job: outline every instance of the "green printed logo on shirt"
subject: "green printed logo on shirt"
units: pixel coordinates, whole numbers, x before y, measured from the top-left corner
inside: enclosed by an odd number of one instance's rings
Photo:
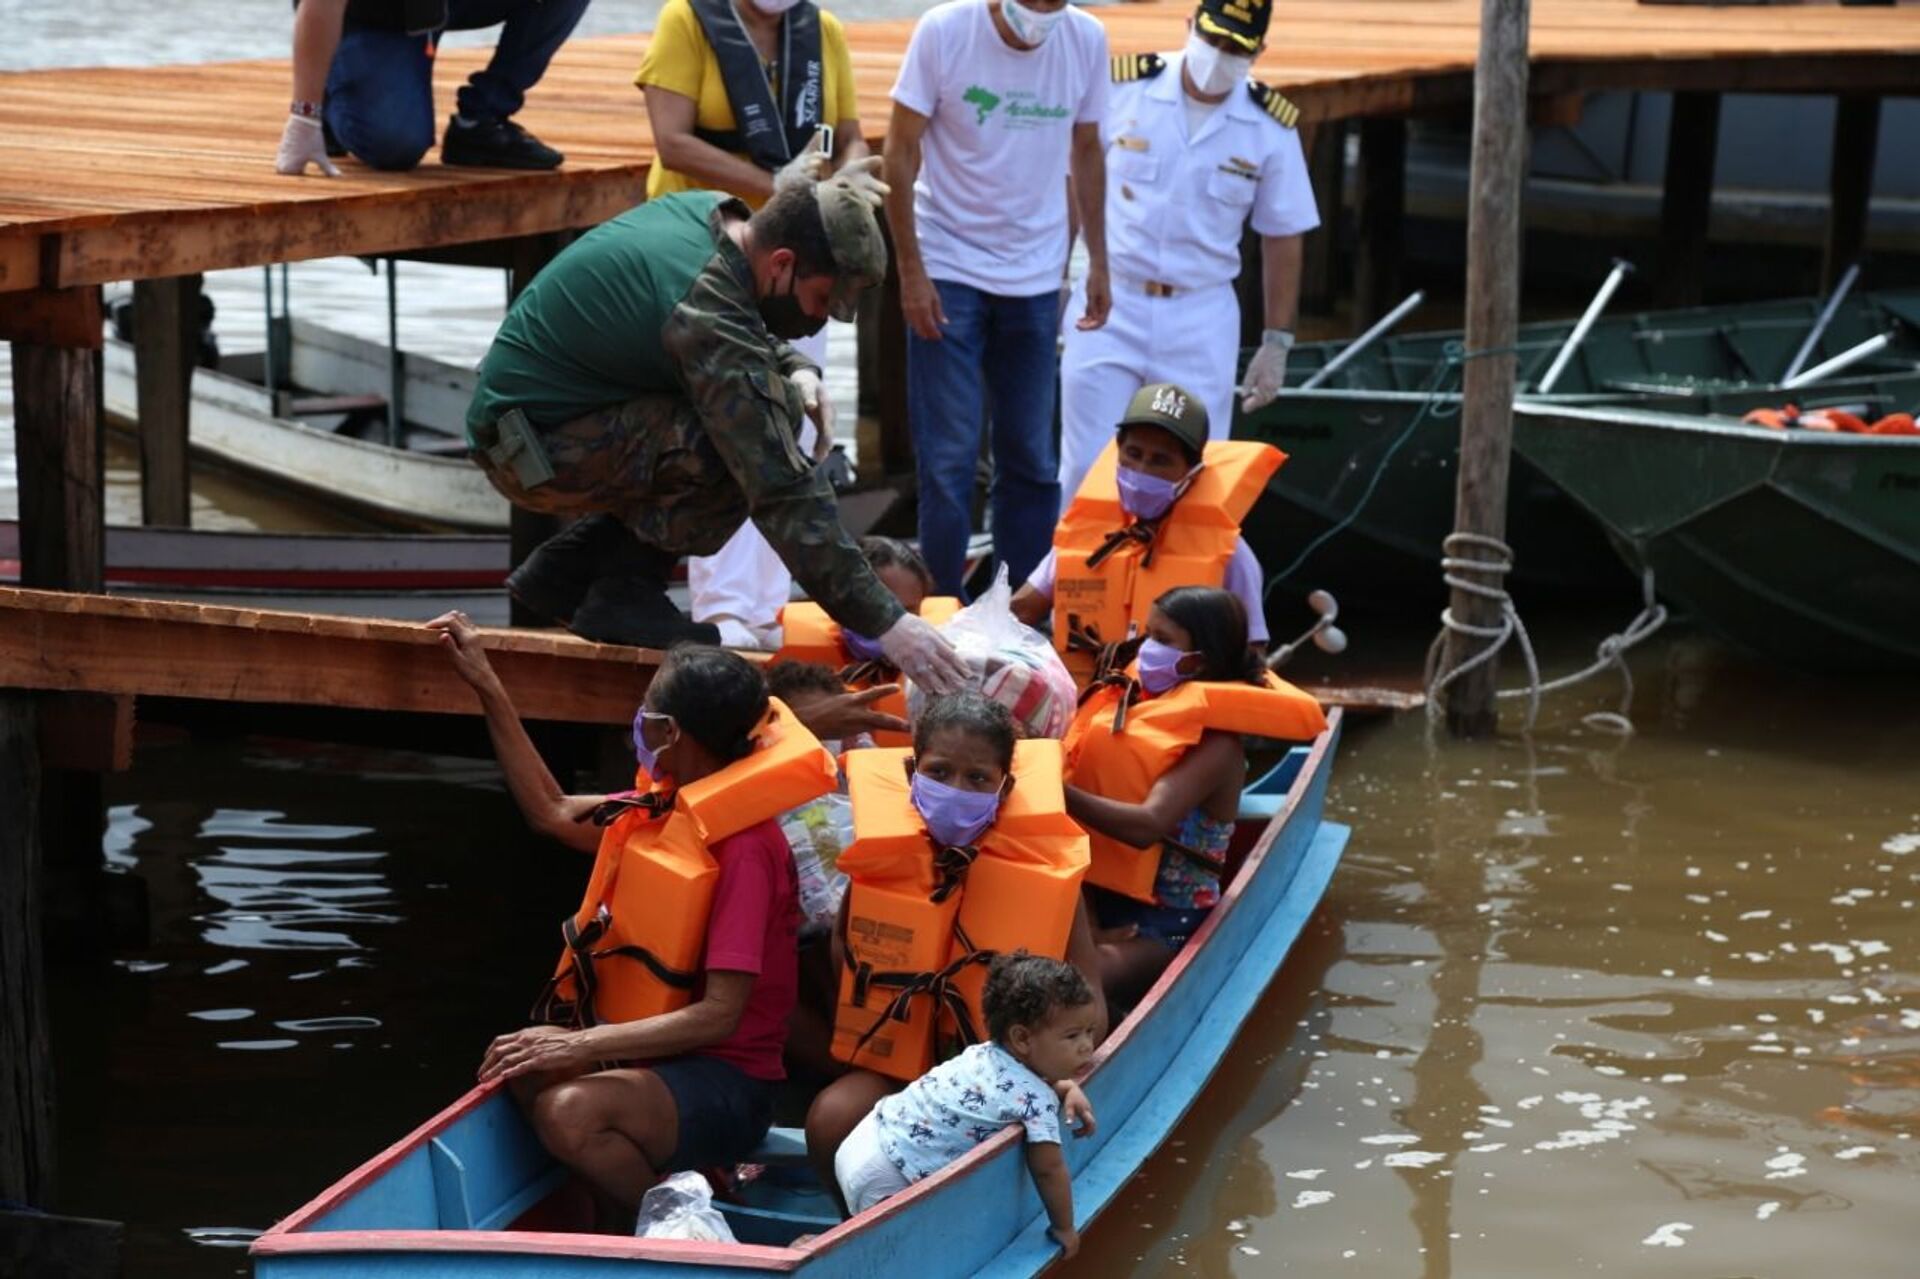
[[[1001,98],[984,87],[977,85],[970,85],[963,95],[963,100],[977,109],[977,124],[984,125],[988,116],[1001,104]]]
[[[984,127],[997,109],[1004,127],[1010,129],[1030,129],[1044,127],[1053,122],[1068,119],[1071,113],[1068,106],[1047,104],[1039,100],[1033,92],[1023,90],[1000,95],[978,84],[967,87],[962,99],[977,110],[976,124]]]

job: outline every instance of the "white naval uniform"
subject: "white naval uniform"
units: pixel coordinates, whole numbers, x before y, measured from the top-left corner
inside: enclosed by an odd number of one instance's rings
[[[777,616],[792,596],[792,573],[753,523],[748,520],[713,555],[688,557],[689,614],[695,622],[712,622],[720,631],[720,644],[727,648],[774,650],[781,648],[782,632]],[[791,341],[789,345],[824,371],[827,358],[827,336],[825,328],[811,337]],[[799,445],[811,458],[818,434],[810,419],[802,419]]]
[[[1267,113],[1243,84],[1208,114],[1190,139],[1180,54],[1170,54],[1159,74],[1113,86],[1103,136],[1106,143],[1105,227],[1112,287],[1112,312],[1103,328],[1082,332],[1071,323],[1084,312],[1084,283],[1077,285],[1063,322],[1061,489],[1064,506],[1112,435],[1133,393],[1146,383],[1166,381],[1180,384],[1207,407],[1210,438],[1225,439],[1231,428],[1240,320],[1233,284],[1241,269],[1240,244],[1247,221],[1260,236],[1287,236],[1312,230],[1319,222],[1299,137]],[[1147,283],[1173,287],[1173,296],[1149,296]]]

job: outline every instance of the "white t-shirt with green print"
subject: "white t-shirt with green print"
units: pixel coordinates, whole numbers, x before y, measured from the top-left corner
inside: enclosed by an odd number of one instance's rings
[[[1072,129],[1076,123],[1099,123],[1105,116],[1109,63],[1105,30],[1098,21],[1074,7],[1036,50],[1018,50],[1005,43],[992,22],[986,0],[948,0],[928,11],[916,26],[891,96],[895,102],[928,118],[915,197],[916,231],[929,277],[957,281],[1002,296],[1030,296],[1058,289],[1068,251],[1066,186]]]

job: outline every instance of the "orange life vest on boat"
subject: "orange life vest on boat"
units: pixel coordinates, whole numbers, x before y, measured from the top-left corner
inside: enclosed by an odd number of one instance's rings
[[[1056,574],[1052,604],[1053,642],[1082,686],[1095,670],[1101,649],[1142,630],[1154,600],[1165,591],[1182,586],[1221,586],[1239,538],[1241,523],[1286,455],[1269,444],[1240,441],[1213,441],[1205,446],[1202,469],[1157,525],[1133,520],[1121,507],[1117,478],[1117,440],[1103,449],[1055,530]]]
[[[1158,696],[1144,697],[1120,683],[1096,689],[1083,702],[1066,736],[1067,780],[1076,787],[1121,803],[1143,803],[1155,783],[1209,730],[1297,741],[1310,740],[1328,727],[1323,710],[1311,695],[1269,673],[1263,687],[1245,683],[1186,680]],[[1142,849],[1090,830],[1091,863],[1088,882],[1145,902],[1154,902],[1154,886],[1165,848]],[[1124,697],[1126,702],[1118,728],[1115,722]]]
[[[845,755],[856,837],[836,864],[850,878],[843,941],[846,955],[834,1020],[833,1052],[841,1060],[903,1080],[914,1080],[934,1064],[937,1028],[969,1043],[986,1036],[980,1000],[988,964],[996,952],[1019,949],[1064,959],[1088,858],[1087,836],[1065,811],[1060,742],[1037,738],[1016,743],[1013,780],[995,822],[971,850],[937,850],[909,796],[906,750],[877,749]]]
[[[639,1020],[686,1006],[699,976],[718,867],[709,845],[836,789],[838,776],[834,759],[777,698],[756,733],[758,745],[749,755],[701,779],[670,791],[652,790],[610,803],[623,806],[604,831],[581,907],[561,925],[565,944],[557,969],[534,1009],[534,1020],[585,1025]]]
[[[900,682],[898,670],[883,662],[859,662],[848,652],[841,638],[842,627],[815,601],[795,601],[784,606],[779,616],[783,634],[782,645],[773,659],[817,663],[839,671],[851,690],[857,690],[880,684]],[[964,606],[956,597],[930,596],[923,599],[918,615],[936,627],[944,625]],[[904,692],[895,692],[877,702],[873,709],[906,718]],[[904,733],[880,732],[873,734],[876,745],[891,747],[911,746],[910,736]]]

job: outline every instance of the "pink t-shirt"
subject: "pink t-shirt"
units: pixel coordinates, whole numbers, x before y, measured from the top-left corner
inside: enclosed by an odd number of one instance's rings
[[[719,841],[709,848],[720,868],[709,919],[704,970],[752,973],[757,977],[734,1034],[696,1054],[730,1062],[751,1077],[767,1080],[784,1079],[783,1053],[789,1018],[797,998],[797,949],[798,903],[796,874],[791,850],[776,821],[767,820]],[[693,996],[697,1000],[704,992],[704,980]]]

